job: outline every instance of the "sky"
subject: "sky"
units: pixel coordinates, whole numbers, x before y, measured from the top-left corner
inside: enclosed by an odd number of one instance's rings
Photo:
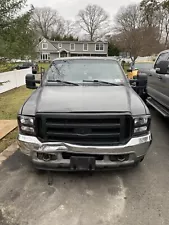
[[[75,18],[75,17],[78,13],[79,10],[84,8],[89,4],[96,4],[101,6],[102,7],[109,13],[111,19],[113,17],[121,6],[123,6],[127,5],[131,3],[137,3],[141,1],[139,0],[28,0],[28,4],[32,4],[36,7],[42,7],[46,6],[51,7],[57,10],[60,14],[65,19],[71,20]]]

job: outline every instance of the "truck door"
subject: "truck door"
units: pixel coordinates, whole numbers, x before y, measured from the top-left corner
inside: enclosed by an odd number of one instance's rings
[[[161,102],[165,107],[169,109],[169,74],[157,74],[159,81],[159,83],[158,87],[160,92],[160,96],[159,97]],[[168,62],[169,60],[169,53],[168,51],[167,60]]]
[[[159,88],[161,92],[160,93],[160,103],[164,105],[165,107],[169,109],[169,74],[161,75],[160,74],[158,75],[159,81]]]
[[[161,76],[165,76],[163,75],[157,74],[156,71],[157,66],[160,61],[167,60],[169,55],[169,53],[167,52],[163,53],[162,53],[158,56],[156,61],[154,65],[154,68],[150,70],[150,72],[148,74],[148,81],[147,90],[149,95],[154,99],[163,105],[166,105],[164,99],[164,87],[165,83],[164,82],[164,78]]]

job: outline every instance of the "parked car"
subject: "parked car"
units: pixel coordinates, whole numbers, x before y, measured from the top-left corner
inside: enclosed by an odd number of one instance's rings
[[[32,67],[32,72],[33,74],[37,74],[39,69],[38,64],[31,62],[24,62],[23,64],[19,65],[18,65],[14,68],[18,70],[29,68]]]
[[[75,57],[71,58],[62,58],[54,60],[47,71],[43,76],[40,86],[37,87],[35,76],[31,74],[26,76],[26,87],[32,89],[37,89],[26,101],[21,108],[18,115],[18,122],[19,130],[18,143],[21,151],[25,154],[31,157],[32,162],[37,169],[50,170],[85,170],[108,169],[137,165],[143,160],[151,144],[152,138],[150,129],[151,119],[149,110],[142,100],[131,87],[127,78],[119,62],[115,60],[105,57]]]
[[[169,117],[169,50],[165,50],[159,54],[155,62],[153,67],[147,74],[148,78],[147,87],[147,92],[148,96],[147,103],[152,106],[162,114],[163,116],[168,117]]]

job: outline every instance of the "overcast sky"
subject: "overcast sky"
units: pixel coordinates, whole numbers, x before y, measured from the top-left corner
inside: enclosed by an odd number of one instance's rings
[[[32,4],[36,7],[41,7],[45,6],[52,7],[56,9],[57,9],[61,16],[65,18],[66,19],[73,19],[77,14],[79,10],[85,8],[86,5],[89,4],[97,4],[104,8],[108,13],[109,11],[110,16],[113,17],[117,11],[121,6],[127,5],[131,3],[138,2],[140,2],[140,0],[28,0],[28,4]]]

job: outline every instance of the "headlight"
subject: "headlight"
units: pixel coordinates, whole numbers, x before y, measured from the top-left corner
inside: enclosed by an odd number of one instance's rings
[[[34,117],[22,116],[18,116],[18,121],[20,132],[23,134],[31,135],[35,135],[34,122]]]
[[[147,116],[140,116],[132,118],[134,119],[134,135],[139,135],[146,134],[150,129],[151,118],[150,115],[145,115]]]

